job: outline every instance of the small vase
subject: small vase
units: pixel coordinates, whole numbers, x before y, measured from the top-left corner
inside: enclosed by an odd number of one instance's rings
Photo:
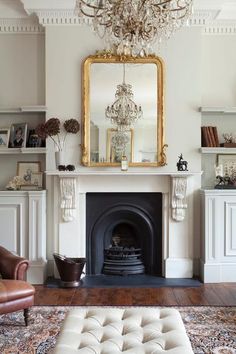
[[[59,165],[64,165],[64,151],[62,150],[58,150],[60,151],[55,151],[55,159],[56,167],[57,169]]]

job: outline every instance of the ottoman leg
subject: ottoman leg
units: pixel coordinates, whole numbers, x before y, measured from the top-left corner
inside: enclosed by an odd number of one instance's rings
[[[29,308],[25,308],[27,309],[24,309],[24,317],[25,325],[28,326],[29,314]]]

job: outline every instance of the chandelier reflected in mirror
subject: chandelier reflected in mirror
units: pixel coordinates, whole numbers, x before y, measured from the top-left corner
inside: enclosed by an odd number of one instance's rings
[[[117,85],[117,89],[115,95],[116,100],[110,105],[108,105],[105,111],[106,118],[110,120],[116,127],[118,131],[127,131],[137,120],[141,118],[143,114],[141,106],[136,104],[133,100],[133,96],[132,85],[125,83],[125,63],[123,63],[123,80],[122,84]]]
[[[117,85],[117,89],[115,95],[116,100],[112,104],[107,106],[105,110],[105,114],[106,118],[110,120],[112,124],[116,127],[117,131],[112,140],[112,145],[116,151],[125,151],[127,143],[130,141],[126,132],[136,123],[138,119],[142,118],[143,114],[141,106],[136,104],[133,100],[133,96],[132,85],[125,83],[125,63],[123,63],[123,80],[122,84]]]
[[[165,38],[169,38],[175,31],[186,23],[191,14],[192,4],[193,0],[76,0],[76,13],[86,19],[91,19],[93,28],[98,35],[105,40],[110,50],[116,48],[116,54],[137,55],[146,55],[152,50],[151,46],[157,41],[160,42]]]

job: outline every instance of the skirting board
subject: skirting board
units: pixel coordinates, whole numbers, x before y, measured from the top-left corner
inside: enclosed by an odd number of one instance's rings
[[[201,260],[200,259],[201,277],[202,281],[205,283],[212,283],[231,282],[236,282],[236,263],[216,263],[206,264]]]
[[[43,260],[38,260],[40,261],[30,261],[30,265],[28,270],[27,273],[27,281],[32,284],[44,284],[46,277],[46,268],[47,262]]]
[[[164,276],[167,278],[192,278],[193,276],[193,260],[188,258],[167,258],[165,261],[165,272]]]

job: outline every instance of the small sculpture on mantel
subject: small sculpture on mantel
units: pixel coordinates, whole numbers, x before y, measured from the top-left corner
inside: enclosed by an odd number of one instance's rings
[[[188,171],[188,162],[183,159],[183,157],[182,152],[178,158],[179,158],[179,159],[177,163],[177,170],[180,171]]]

